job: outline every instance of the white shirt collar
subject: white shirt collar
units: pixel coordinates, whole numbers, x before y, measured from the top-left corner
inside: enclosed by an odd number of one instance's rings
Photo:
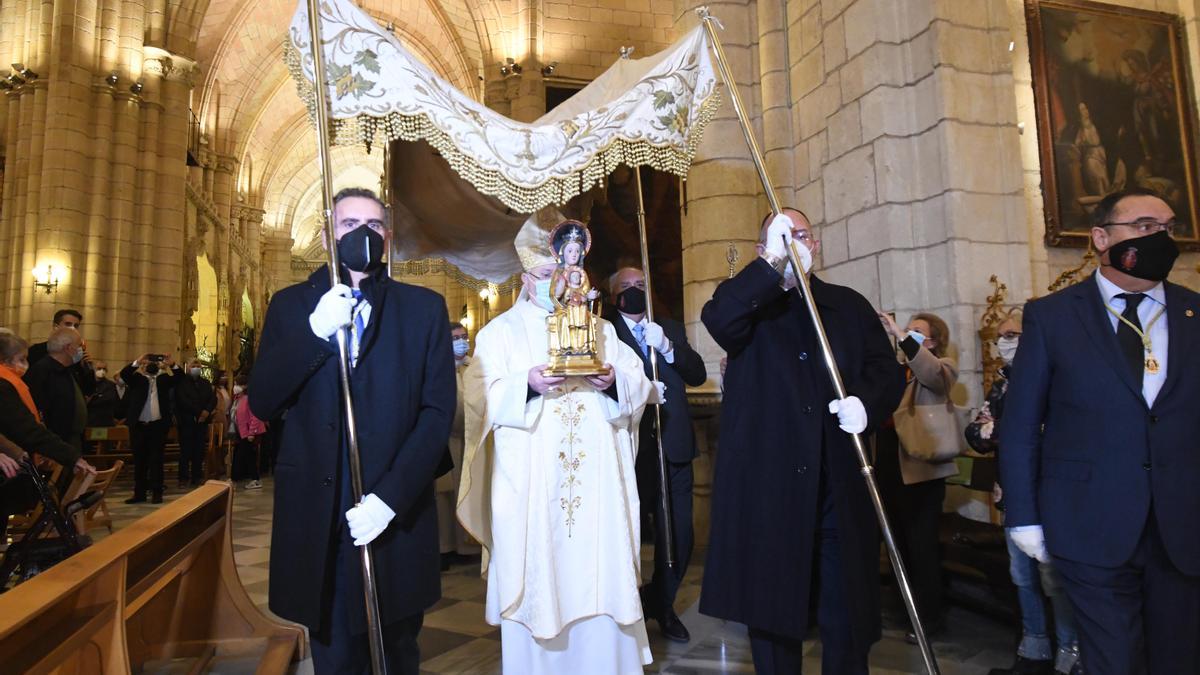
[[[1095,276],[1101,292],[1103,301],[1111,305],[1116,296],[1127,292],[1109,280],[1097,269]],[[1143,294],[1148,297],[1160,305],[1166,306],[1164,284],[1160,282]]]
[[[645,326],[647,322],[645,315],[640,321],[634,321],[627,315],[622,312],[619,312],[622,318],[627,326],[631,331],[635,325],[640,325]]]

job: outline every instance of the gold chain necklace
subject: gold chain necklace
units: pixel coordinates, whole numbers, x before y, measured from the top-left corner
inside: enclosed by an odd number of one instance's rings
[[[1143,330],[1127,319],[1105,300],[1104,304],[1107,310],[1120,321],[1134,331],[1141,339],[1145,353],[1144,367],[1146,372],[1152,375],[1158,374],[1160,368],[1160,364],[1153,354],[1152,343],[1149,332],[1154,324],[1165,312],[1165,308],[1161,307],[1151,318]]]

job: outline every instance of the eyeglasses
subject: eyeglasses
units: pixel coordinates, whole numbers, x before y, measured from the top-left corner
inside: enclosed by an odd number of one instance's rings
[[[1152,218],[1140,218],[1133,221],[1123,222],[1112,222],[1104,224],[1103,227],[1118,226],[1125,226],[1134,228],[1140,234],[1147,234],[1165,231],[1171,235],[1178,224],[1178,221],[1173,219],[1164,223],[1157,221]]]

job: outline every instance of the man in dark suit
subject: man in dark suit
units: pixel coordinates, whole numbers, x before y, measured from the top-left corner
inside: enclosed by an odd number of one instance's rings
[[[152,504],[162,503],[164,486],[163,477],[164,444],[171,425],[172,409],[172,391],[182,376],[182,372],[169,354],[144,354],[131,364],[122,369],[121,378],[127,385],[126,399],[128,403],[126,423],[130,430],[130,441],[134,464],[134,494],[124,503],[133,504],[145,502],[149,491]]]
[[[1008,528],[1016,545],[1028,555],[1046,563],[1051,557],[1077,613],[1083,669],[1092,674],[1200,673],[1200,538],[1196,530],[1200,507],[1200,420],[1195,407],[1200,394],[1200,295],[1165,280],[1179,252],[1171,236],[1176,216],[1167,204],[1149,191],[1132,190],[1107,196],[1093,210],[1092,242],[1100,253],[1101,267],[1093,278],[1026,305],[1022,338],[1014,363],[1000,436],[1000,466]]]
[[[82,358],[81,338],[78,332],[70,328],[57,328],[49,335],[47,356],[39,361],[31,364],[24,377],[46,427],[61,439],[82,454],[83,434],[87,420],[86,402],[71,370]],[[64,476],[69,483],[70,475]]]
[[[178,472],[178,483],[180,488],[199,486],[204,476],[203,467],[209,427],[209,419],[216,406],[216,395],[210,382],[203,377],[201,363],[196,359],[192,359],[176,386],[174,394],[175,413],[180,449]]]
[[[91,395],[95,388],[95,378],[90,355],[87,351],[86,343],[82,341],[83,351],[83,358],[69,367],[80,389],[85,396]],[[61,328],[68,328],[79,332],[82,322],[82,316],[80,312],[74,309],[65,308],[55,311],[51,333]],[[31,367],[46,358],[48,354],[48,341],[32,344],[28,350],[28,361]]]
[[[655,535],[655,566],[653,578],[642,590],[645,615],[657,621],[663,634],[673,641],[688,642],[690,635],[674,610],[675,597],[690,560],[694,541],[692,516],[693,460],[697,454],[690,412],[686,395],[686,386],[699,386],[708,378],[703,359],[688,343],[683,324],[660,316],[656,322],[648,322],[644,274],[639,268],[627,267],[618,270],[610,279],[610,292],[616,307],[607,309],[603,317],[612,323],[620,340],[633,348],[643,359],[647,376],[651,376],[649,349],[658,350],[659,379],[665,384],[666,401],[661,410],[663,446],[667,461],[676,565],[674,571],[667,569],[662,523],[665,518],[659,493],[659,464],[654,414],[649,410],[642,416],[636,466],[637,483],[642,510],[651,514]]]
[[[796,239],[806,274],[820,246],[805,215],[788,208],[783,215],[765,218],[759,256],[736,276],[720,284],[702,312],[702,321],[718,344],[728,352],[720,441],[715,463],[710,543],[699,610],[706,614],[747,624],[757,673],[800,673],[811,608],[815,608],[822,644],[822,673],[866,674],[869,647],[880,638],[879,549],[876,518],[848,432],[863,432],[888,418],[898,405],[904,389],[904,374],[871,304],[853,289],[829,284],[810,274],[811,289],[849,396],[837,401],[804,300],[793,289],[797,281],[786,264],[785,241]]]
[[[369,654],[360,557],[356,547],[372,543],[388,672],[417,674],[419,665],[417,638],[425,610],[440,598],[440,558],[433,482],[446,452],[456,401],[455,371],[444,298],[434,292],[389,279],[382,261],[389,234],[384,206],[369,190],[350,188],[334,196],[334,227],[343,283],[330,287],[327,267],[319,268],[307,281],[279,291],[270,302],[249,392],[251,409],[260,419],[274,419],[286,410],[288,417],[275,466],[275,498],[269,597],[273,613],[309,627],[316,673],[367,673]],[[349,325],[352,367],[351,384],[356,414],[364,497],[357,505],[352,500],[336,341],[338,328]]]

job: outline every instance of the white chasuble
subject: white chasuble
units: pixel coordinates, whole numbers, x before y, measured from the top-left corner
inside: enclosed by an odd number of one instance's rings
[[[639,422],[646,403],[658,397],[634,351],[619,340],[611,324],[597,320],[598,358],[614,367],[616,398],[594,389],[583,378],[569,378],[546,396],[529,396],[528,370],[548,361],[547,312],[524,298],[479,331],[473,362],[465,377],[466,447],[458,507],[459,521],[484,547],[483,570],[487,580],[486,621],[501,626],[505,670],[524,673],[547,672],[638,672],[651,661],[638,590],[640,574],[640,519],[635,467]]]

